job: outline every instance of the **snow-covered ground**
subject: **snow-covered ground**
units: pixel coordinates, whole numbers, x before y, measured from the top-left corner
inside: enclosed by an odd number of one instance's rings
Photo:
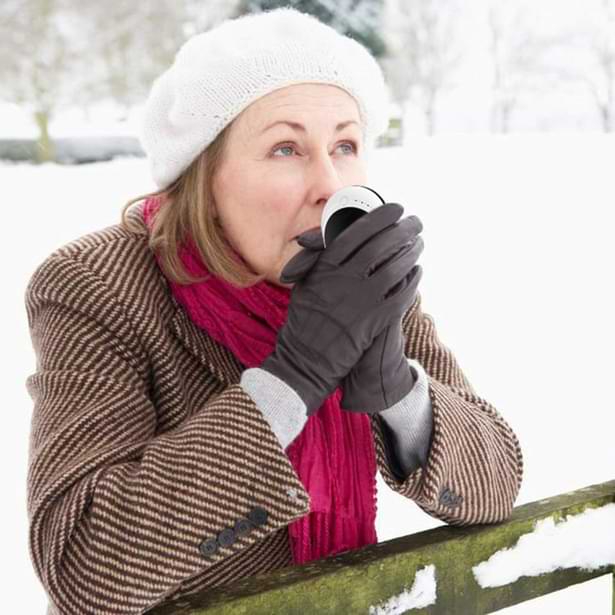
[[[377,150],[370,164],[370,184],[389,201],[397,201],[422,219],[425,248],[421,260],[424,271],[420,286],[424,310],[434,318],[440,339],[451,349],[476,390],[495,405],[517,433],[524,449],[525,475],[517,505],[613,479],[615,467],[615,402],[612,350],[615,346],[613,267],[615,263],[615,231],[614,184],[615,136],[535,133],[504,136],[468,135],[411,136],[404,147]],[[2,335],[8,424],[2,432],[3,484],[10,503],[4,507],[4,562],[11,561],[11,591],[19,592],[20,612],[43,613],[47,602],[28,557],[25,483],[31,403],[23,382],[35,369],[35,358],[29,336],[22,294],[33,269],[54,249],[81,235],[118,222],[122,205],[130,198],[154,189],[145,159],[122,159],[111,162],[73,167],[0,163],[0,180],[7,216],[2,252],[7,290]],[[606,615],[610,613],[611,581],[606,576],[500,612],[514,614],[546,613]],[[408,500],[392,492],[378,476],[379,506],[377,529],[380,541],[442,525]]]

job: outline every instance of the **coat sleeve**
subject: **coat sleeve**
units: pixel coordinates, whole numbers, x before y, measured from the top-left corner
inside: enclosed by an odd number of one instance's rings
[[[407,357],[418,361],[427,373],[433,420],[433,429],[426,463],[405,475],[395,454],[394,434],[378,414],[370,415],[379,470],[388,486],[395,491],[415,501],[425,512],[450,524],[459,526],[501,522],[509,517],[522,482],[523,460],[520,444],[516,435],[497,410],[486,400],[478,395],[463,373],[451,351],[439,339],[433,318],[421,309],[421,296],[419,291],[416,301],[403,317],[402,328],[406,339],[404,351]]]
[[[186,581],[243,550],[309,512],[309,497],[267,421],[239,384],[229,386],[173,429],[161,430],[150,394],[148,359],[138,340],[130,336],[122,305],[98,276],[76,259],[50,256],[34,273],[25,294],[29,328],[36,357],[36,372],[26,378],[26,387],[34,403],[30,432],[27,489],[30,555],[36,574],[59,613],[142,613],[176,592]],[[225,546],[215,539],[227,528],[237,528],[238,519],[244,521],[235,541]]]

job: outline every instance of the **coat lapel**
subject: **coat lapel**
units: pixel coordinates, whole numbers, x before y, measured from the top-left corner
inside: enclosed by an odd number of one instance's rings
[[[228,385],[238,383],[245,367],[238,360],[231,351],[210,336],[202,329],[192,321],[181,304],[171,295],[172,300],[175,306],[175,313],[170,324],[175,334],[187,349],[209,370],[222,382]]]

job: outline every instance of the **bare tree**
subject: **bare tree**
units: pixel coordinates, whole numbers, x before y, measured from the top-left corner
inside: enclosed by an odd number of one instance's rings
[[[98,0],[81,0],[78,7],[80,31],[74,32],[73,42],[79,50],[79,60],[74,67],[80,75],[79,88],[74,97],[74,103],[86,107],[106,99],[113,100],[126,114],[129,108],[145,97],[152,82],[159,73],[170,65],[177,49],[187,37],[184,29],[188,19],[184,4],[168,0],[159,0],[155,3],[103,3]]]
[[[179,3],[174,0],[160,0],[143,3],[103,3],[98,0],[82,0],[78,10],[88,24],[83,37],[86,44],[84,51],[89,57],[88,64],[98,63],[99,69],[92,74],[86,86],[81,88],[81,100],[84,105],[108,97],[123,107],[124,116],[134,104],[142,102],[147,95],[152,83],[172,62],[179,47],[190,37],[213,27],[225,18],[233,7],[232,1],[210,0],[206,3],[198,0],[189,0]]]
[[[389,23],[391,53],[382,62],[393,99],[404,109],[408,101],[418,106],[425,115],[428,135],[435,133],[437,103],[443,94],[457,85],[456,72],[464,57],[459,34],[460,5],[454,0],[426,0],[396,1],[390,4]]]
[[[57,112],[70,106],[85,107],[108,99],[122,106],[124,115],[129,107],[145,98],[154,79],[171,64],[178,48],[191,35],[210,28],[226,16],[233,3],[212,0],[206,6],[197,0],[187,0],[181,4],[174,0],[140,3],[104,3],[97,0],[34,0],[1,0],[0,9],[0,98],[20,105],[33,114],[39,130],[37,157],[38,161],[54,160],[53,144],[49,134],[49,123]]]
[[[487,21],[489,33],[489,47],[493,70],[492,90],[493,96],[490,119],[491,131],[504,133],[509,132],[513,113],[529,95],[539,93],[558,86],[561,81],[561,71],[551,62],[550,52],[559,46],[570,42],[567,34],[550,35],[540,34],[534,30],[535,19],[532,15],[529,8],[520,3],[503,0],[489,0],[487,8]]]
[[[615,0],[601,0],[598,11],[593,20],[589,16],[579,30],[579,38],[589,57],[587,70],[579,71],[571,77],[586,86],[598,111],[603,132],[613,132],[615,128]]]
[[[69,99],[65,85],[71,64],[76,58],[67,37],[68,22],[66,18],[69,9],[67,0],[30,0],[26,3],[19,0],[4,0],[0,5],[0,38],[1,42],[0,67],[0,98],[21,105],[32,114],[40,135],[37,150],[37,160],[44,161],[53,159],[53,148],[49,135],[49,122],[55,109]]]

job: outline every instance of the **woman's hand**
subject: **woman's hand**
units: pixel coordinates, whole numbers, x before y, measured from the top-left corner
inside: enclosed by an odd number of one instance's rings
[[[405,342],[400,318],[377,335],[372,343],[342,382],[343,396],[341,403],[343,409],[350,411],[368,413],[377,413],[389,408],[408,394],[414,385],[416,375],[408,363],[404,352]],[[318,259],[324,247],[320,228],[305,233],[298,238],[298,243],[305,249],[293,258],[285,268],[285,283],[299,280],[307,274]],[[418,284],[422,276],[422,267],[415,264],[424,248],[423,240],[419,235],[423,228],[420,218],[413,216],[416,220],[415,231],[411,239],[413,257],[413,263],[410,268],[413,272],[412,284],[414,291],[409,307],[415,303]]]
[[[413,246],[411,242],[418,219],[408,218],[398,223],[404,208],[396,203],[388,203],[371,211],[348,227],[328,246],[319,252],[319,257],[293,288],[286,321],[278,331],[275,348],[261,366],[293,388],[305,402],[308,416],[317,411],[323,400],[337,388],[379,334],[391,324],[401,319],[414,298]],[[296,261],[292,258],[279,276],[282,283],[293,281],[286,278]]]

